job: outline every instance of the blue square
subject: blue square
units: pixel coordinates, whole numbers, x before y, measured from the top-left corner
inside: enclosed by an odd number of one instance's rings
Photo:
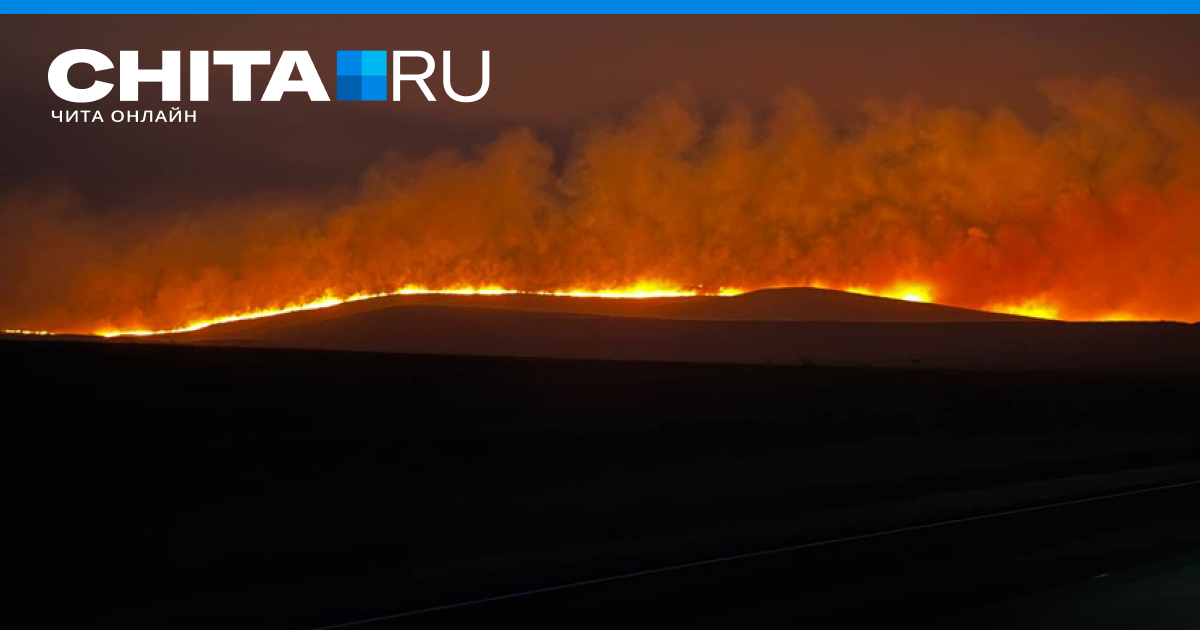
[[[362,91],[363,77],[359,76],[345,76],[339,75],[337,78],[337,101],[355,101],[362,100]]]
[[[364,76],[379,76],[386,77],[387,73],[387,55],[386,51],[362,51],[361,66],[361,74]]]
[[[339,77],[344,76],[358,76],[362,74],[362,51],[337,51],[337,74]],[[342,100],[339,95],[339,100]]]
[[[361,76],[361,100],[368,101],[382,101],[387,100],[387,76]]]

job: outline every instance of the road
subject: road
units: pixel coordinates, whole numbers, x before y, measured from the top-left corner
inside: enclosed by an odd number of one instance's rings
[[[810,627],[837,627],[886,622],[889,628],[939,626],[950,620],[972,619],[972,626],[1002,621],[1021,607],[1007,605],[1023,595],[1102,579],[1164,556],[1200,549],[1200,479],[1036,505],[763,550],[466,601],[326,626],[320,630],[406,628],[418,625],[468,625],[514,621],[579,625],[630,623],[682,624],[706,627],[767,627],[805,622]],[[1191,612],[1179,610],[1180,598],[1163,597],[1158,603],[1173,610],[1139,609],[1142,615],[1158,612],[1161,619],[1180,619],[1200,613],[1200,598],[1191,600]],[[1154,607],[1157,580],[1137,582],[1130,597]],[[1086,614],[1087,605],[1054,607],[1056,623],[1067,623]],[[1025,603],[1024,619],[1036,619],[1041,610]],[[1172,573],[1171,593],[1178,593],[1180,578]]]

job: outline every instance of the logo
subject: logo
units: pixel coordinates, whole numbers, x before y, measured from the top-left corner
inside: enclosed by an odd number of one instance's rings
[[[387,51],[337,51],[337,101],[387,101]]]
[[[89,103],[105,98],[115,85],[103,78],[118,78],[120,101],[138,101],[140,84],[157,83],[161,85],[162,101],[181,101],[181,51],[162,51],[158,68],[142,68],[138,51],[120,51],[118,77],[106,73],[116,68],[109,57],[94,50],[77,49],[61,53],[49,66],[48,81],[54,93],[63,100],[75,103]],[[272,66],[272,53],[268,51],[212,51],[211,64],[209,51],[188,51],[189,70],[188,101],[209,101],[209,75],[211,66],[231,66],[232,101],[253,101],[251,81],[253,66]],[[337,101],[388,101],[388,51],[337,51]],[[258,99],[262,101],[279,101],[285,92],[305,92],[311,101],[330,101],[324,84],[307,51],[283,51],[279,56],[266,88]],[[391,51],[391,99],[401,101],[401,85],[405,82],[415,82],[428,102],[438,100],[426,82],[437,68],[433,55],[423,51]],[[479,90],[471,95],[460,95],[452,88],[450,51],[442,51],[442,85],[446,96],[455,101],[466,103],[478,101],[487,93],[490,85],[490,52],[485,50],[481,56],[482,72]],[[90,65],[95,76],[89,86],[73,86],[68,79],[68,71],[77,64]],[[414,74],[401,72],[401,62],[406,59],[408,67],[424,62],[423,72]],[[299,79],[290,79],[296,73]]]

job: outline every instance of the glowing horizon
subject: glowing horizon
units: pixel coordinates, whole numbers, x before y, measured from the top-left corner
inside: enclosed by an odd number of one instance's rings
[[[380,298],[409,295],[501,296],[518,295],[575,298],[616,299],[653,299],[695,297],[731,297],[763,290],[790,288],[809,288],[836,291],[891,300],[956,307],[935,300],[936,293],[929,285],[915,282],[901,282],[885,288],[870,288],[862,286],[833,287],[820,283],[798,286],[762,287],[754,289],[720,288],[715,291],[682,288],[663,283],[643,282],[624,288],[602,289],[526,290],[496,286],[432,288],[409,285],[390,292],[352,294],[344,297],[327,292],[317,299],[196,320],[177,328],[149,330],[141,329],[100,328],[91,332],[80,332],[22,329],[3,329],[4,334],[35,336],[75,335],[111,338],[124,337],[146,337],[188,333],[223,324],[262,319],[298,312],[321,310],[345,304]],[[1018,304],[997,304],[976,310],[1052,321],[1099,322],[1140,321],[1169,321],[1123,313],[1117,313],[1082,319],[1064,319],[1059,317],[1059,309],[1044,301],[1030,301]]]

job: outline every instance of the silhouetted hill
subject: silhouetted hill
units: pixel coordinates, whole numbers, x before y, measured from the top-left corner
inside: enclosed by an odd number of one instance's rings
[[[1200,327],[1171,323],[1073,323],[1028,321],[915,323],[685,320],[443,306],[404,305],[298,322],[270,321],[248,330],[226,331],[220,325],[188,337],[189,341],[318,349],[438,354],[720,363],[967,369],[1192,369],[1200,366]],[[659,308],[694,308],[685,302]]]
[[[911,322],[1034,321],[1023,317],[931,304],[915,303],[830,290],[809,288],[784,288],[757,291],[737,296],[707,296],[636,299],[618,299],[521,294],[503,295],[462,295],[440,294],[390,296],[349,303],[326,309],[291,313],[262,319],[228,323],[193,334],[176,336],[180,339],[228,338],[248,330],[252,337],[278,327],[324,320],[380,309],[411,306],[427,306],[515,311],[571,313],[624,317],[722,321],[812,321]]]
[[[786,288],[756,291],[742,295],[722,298],[706,298],[646,304],[642,309],[641,316],[675,319],[761,321],[819,321],[920,323],[1022,321],[1029,318],[927,303],[916,303],[831,290],[810,288]]]

